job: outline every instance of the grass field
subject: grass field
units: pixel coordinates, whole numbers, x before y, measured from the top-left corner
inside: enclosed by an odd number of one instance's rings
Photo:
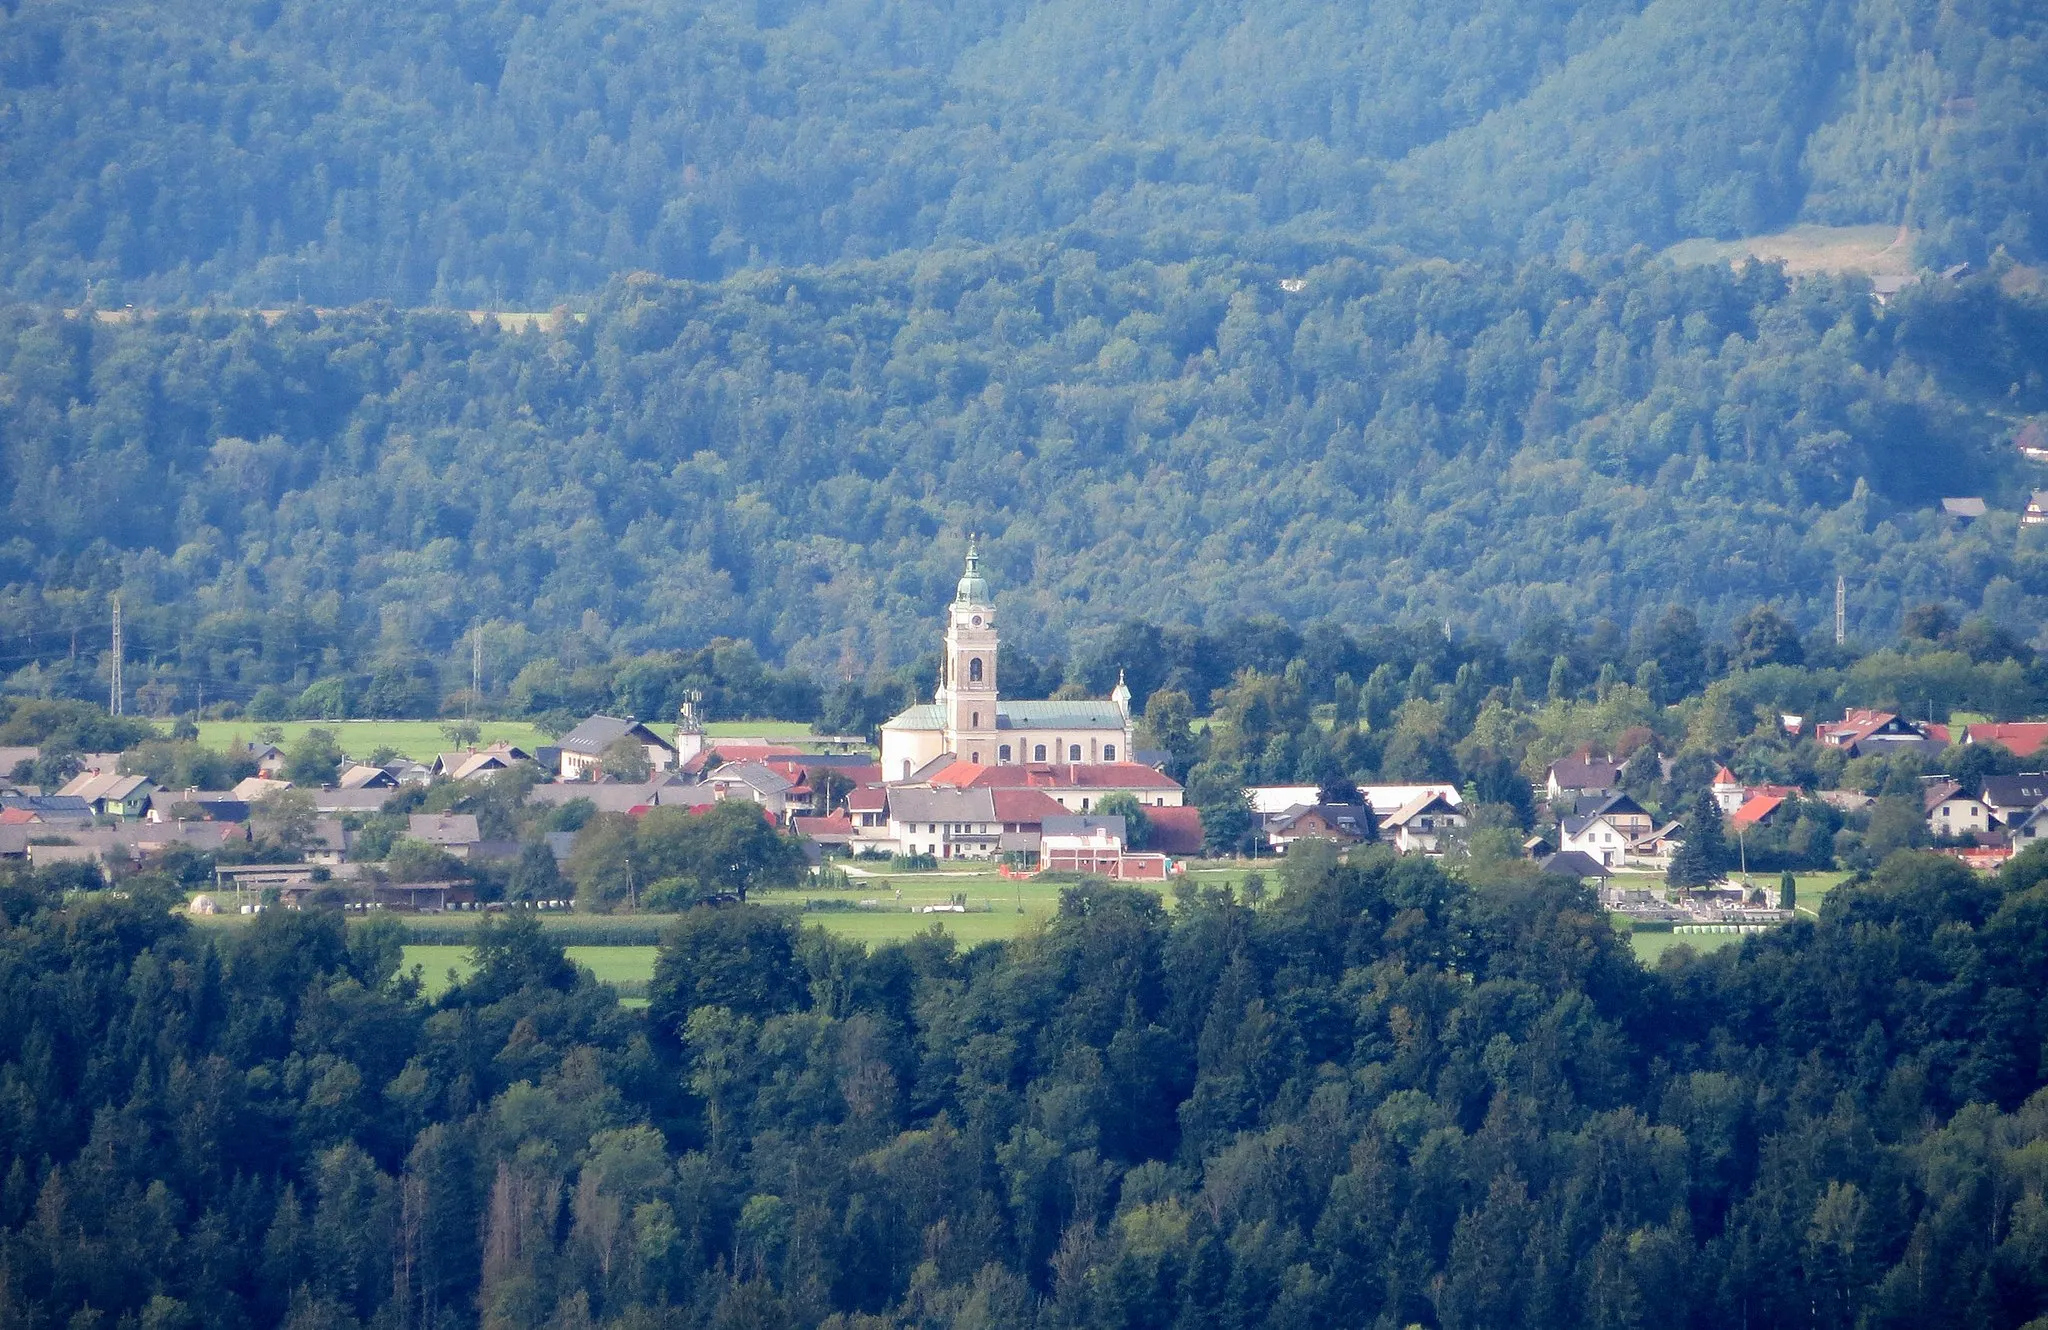
[[[388,747],[404,757],[425,762],[452,747],[441,727],[448,722],[425,720],[363,721],[283,721],[274,724],[285,736],[281,747],[287,747],[312,727],[333,730],[344,753],[362,759],[378,749]],[[479,721],[480,743],[510,742],[524,748],[552,742],[530,723],[508,721]],[[199,725],[201,743],[215,749],[233,742],[255,741],[257,731],[271,726],[247,720],[203,722]]]
[[[610,983],[644,982],[652,978],[658,948],[650,946],[572,946],[564,949],[572,961],[590,970],[599,981]],[[466,976],[471,970],[468,947],[460,945],[417,945],[404,947],[403,968],[408,971],[416,965],[420,967],[427,995],[436,998],[450,986],[450,970],[458,977]]]
[[[1823,272],[1860,272],[1870,276],[1911,276],[1913,236],[1889,225],[1836,227],[1801,225],[1775,234],[1728,241],[1697,239],[1683,241],[1665,251],[1665,256],[1680,264],[1734,263],[1749,255],[1767,261],[1783,261],[1788,273],[1796,275]]]

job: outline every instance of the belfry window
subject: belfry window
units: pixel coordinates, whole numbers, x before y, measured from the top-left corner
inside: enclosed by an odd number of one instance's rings
[[[983,664],[981,658],[970,658],[969,669],[969,681],[977,683],[983,681]]]

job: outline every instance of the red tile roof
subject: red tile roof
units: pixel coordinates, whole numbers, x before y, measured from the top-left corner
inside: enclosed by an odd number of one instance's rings
[[[1036,825],[1048,816],[1067,816],[1068,810],[1051,797],[1034,788],[995,788],[991,791],[996,819],[1006,824]]]
[[[980,765],[955,761],[929,778],[932,785],[962,788],[1010,788],[1023,787],[1054,788],[1179,790],[1180,784],[1158,770],[1138,763]]]
[[[2034,756],[2048,741],[2048,722],[1971,723],[1966,730],[1966,743],[1998,743],[2019,757]]]
[[[887,806],[887,788],[879,784],[864,784],[849,792],[845,802],[846,809],[850,812],[883,812]]]
[[[1191,806],[1146,808],[1145,813],[1151,829],[1146,850],[1182,857],[1198,855],[1203,849],[1204,831],[1199,808]]]
[[[1737,826],[1747,826],[1759,824],[1772,815],[1785,800],[1783,795],[1753,795],[1744,802],[1731,817],[1731,822]]]

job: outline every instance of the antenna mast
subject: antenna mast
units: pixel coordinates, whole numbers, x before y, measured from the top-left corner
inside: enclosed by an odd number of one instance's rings
[[[1844,576],[1838,575],[1835,594],[1834,640],[1837,646],[1844,645],[1845,639],[1846,582]]]
[[[480,619],[473,625],[472,638],[472,684],[469,703],[464,712],[467,718],[470,708],[480,696],[482,685],[482,644]]]
[[[120,598],[118,594],[112,598],[112,651],[109,713],[114,716],[124,715],[123,702],[124,695],[123,672],[123,662],[124,648]]]

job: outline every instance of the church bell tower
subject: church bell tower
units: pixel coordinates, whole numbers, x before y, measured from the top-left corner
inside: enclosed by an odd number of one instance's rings
[[[960,760],[992,765],[997,762],[997,637],[994,608],[987,581],[981,574],[977,539],[970,537],[964,570],[949,611],[941,680],[937,698],[945,717],[949,750]]]

